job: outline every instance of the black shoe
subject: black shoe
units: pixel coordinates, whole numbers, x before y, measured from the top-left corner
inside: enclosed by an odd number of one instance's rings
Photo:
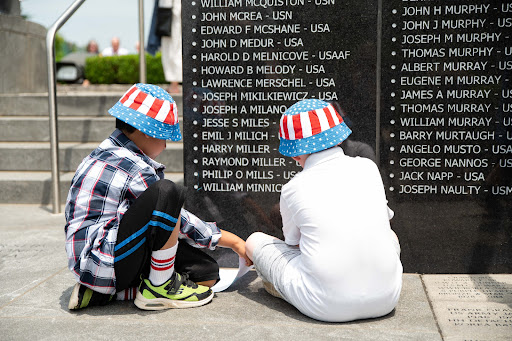
[[[72,292],[68,306],[68,309],[72,310],[76,310],[84,308],[91,306],[102,306],[107,304],[113,300],[114,296],[106,294],[103,294],[96,292],[89,288],[79,283],[76,283]]]

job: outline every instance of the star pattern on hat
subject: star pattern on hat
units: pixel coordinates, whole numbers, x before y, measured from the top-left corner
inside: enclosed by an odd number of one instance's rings
[[[151,84],[137,83],[128,90],[121,98],[108,112],[113,116],[119,119],[150,136],[159,139],[169,139],[175,141],[181,140],[181,134],[177,116],[176,104],[173,98],[166,91],[159,87]],[[138,90],[150,99],[154,99],[144,108],[148,111],[138,112],[135,108],[122,104],[134,90]],[[158,99],[162,104],[156,108],[158,109],[165,104],[167,111],[160,111],[155,118],[147,115],[155,106]],[[174,117],[176,121],[169,123],[168,117]],[[160,113],[167,114],[164,119],[160,118]],[[156,114],[155,110],[152,114]]]
[[[287,115],[293,115],[313,110],[320,109],[324,108],[330,104],[326,102],[321,100],[315,99],[305,99],[291,106],[284,114]]]

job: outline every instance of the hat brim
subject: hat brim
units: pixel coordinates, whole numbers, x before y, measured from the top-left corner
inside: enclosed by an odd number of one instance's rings
[[[173,125],[161,122],[151,117],[142,114],[133,109],[126,107],[119,102],[118,102],[112,107],[108,111],[111,115],[130,125],[149,136],[159,139],[176,141],[180,141],[182,137],[180,130],[179,124],[177,123]]]
[[[307,154],[310,154],[322,151],[337,145],[344,141],[352,132],[344,122],[342,122],[334,127],[309,137],[295,140],[289,140],[282,138],[280,140],[279,152],[283,155],[291,157]]]

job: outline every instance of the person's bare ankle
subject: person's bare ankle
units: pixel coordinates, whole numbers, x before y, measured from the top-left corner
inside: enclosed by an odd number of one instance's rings
[[[171,94],[179,94],[181,93],[181,89],[179,83],[177,82],[171,82],[168,88],[168,92]]]

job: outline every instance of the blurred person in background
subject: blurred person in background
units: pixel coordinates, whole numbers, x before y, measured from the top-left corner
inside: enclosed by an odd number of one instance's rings
[[[182,51],[181,8],[181,1],[169,0],[155,0],[155,5],[148,43],[148,52],[154,55],[159,47],[161,47],[161,54],[162,62],[165,78],[170,84],[167,90],[172,94],[177,94],[181,92],[180,85],[183,79],[182,72]],[[167,32],[163,32],[161,25],[162,15],[171,15],[169,30]]]
[[[86,48],[86,52],[94,54],[98,54],[99,52],[99,48],[97,42],[94,40],[90,40],[87,45]]]
[[[126,55],[128,54],[128,50],[124,48],[120,47],[120,41],[118,37],[113,37],[111,41],[111,46],[106,48],[102,51],[102,56],[111,56],[122,55]]]

